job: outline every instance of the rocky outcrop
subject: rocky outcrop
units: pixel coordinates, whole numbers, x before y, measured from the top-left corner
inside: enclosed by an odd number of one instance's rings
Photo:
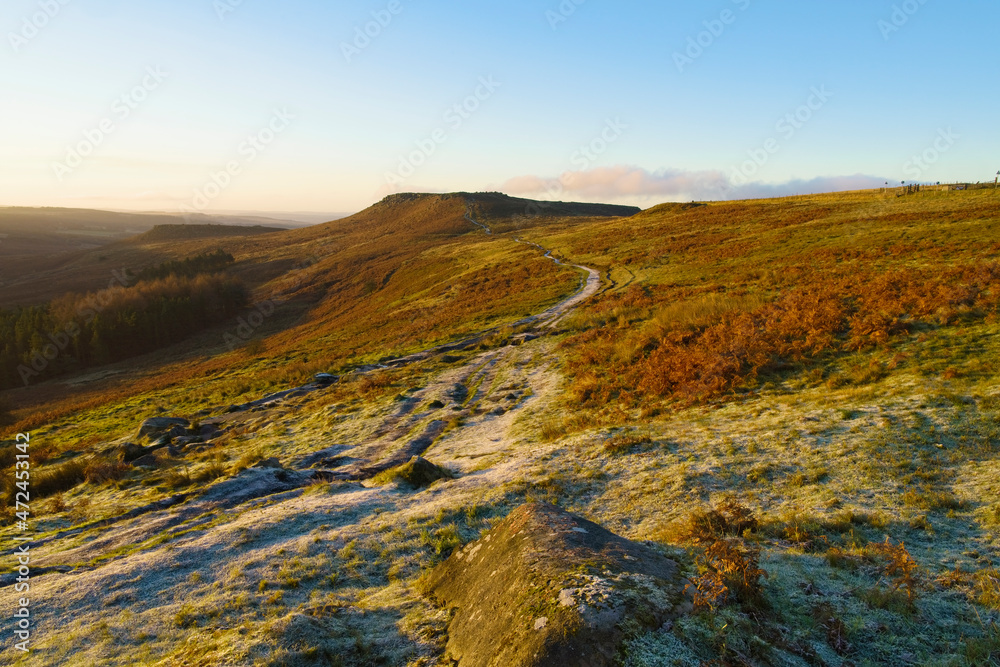
[[[154,442],[181,436],[188,435],[190,423],[187,419],[166,417],[158,417],[145,420],[141,425],[138,434],[138,439],[144,439],[150,442]]]
[[[423,591],[442,605],[453,609],[446,655],[461,667],[601,667],[614,665],[619,645],[628,628],[657,627],[686,606],[676,564],[651,548],[619,537],[591,522],[547,504],[527,504],[515,510],[487,535],[459,550],[431,573]]]
[[[149,453],[148,448],[129,442],[113,449],[112,454],[117,460],[123,463],[131,463],[144,456]]]

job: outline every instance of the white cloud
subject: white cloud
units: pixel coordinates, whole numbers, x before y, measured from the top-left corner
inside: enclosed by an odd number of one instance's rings
[[[581,171],[566,172],[557,177],[519,176],[508,180],[498,188],[511,194],[528,195],[549,199],[576,198],[607,201],[692,200],[732,200],[874,188],[882,186],[886,179],[860,174],[850,176],[820,177],[808,180],[794,180],[782,183],[751,183],[736,185],[721,171],[710,170],[700,171],[671,170],[667,169],[654,172],[638,167],[621,165]]]

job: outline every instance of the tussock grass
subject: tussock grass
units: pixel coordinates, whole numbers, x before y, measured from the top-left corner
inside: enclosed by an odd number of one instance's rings
[[[132,469],[130,465],[117,461],[112,461],[96,458],[88,463],[84,470],[84,477],[87,482],[93,484],[102,484],[117,481],[127,476]]]
[[[87,464],[78,458],[74,458],[61,464],[41,468],[32,483],[32,490],[40,497],[45,497],[70,490],[86,480],[87,474]]]
[[[649,444],[653,442],[652,438],[647,434],[617,434],[607,439],[604,443],[603,448],[606,453],[613,456],[617,456],[626,454],[632,451],[637,446]]]

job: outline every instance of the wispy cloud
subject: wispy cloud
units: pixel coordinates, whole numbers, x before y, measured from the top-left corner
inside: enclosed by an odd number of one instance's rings
[[[587,170],[566,172],[557,177],[521,176],[511,178],[499,186],[500,190],[512,194],[538,196],[546,199],[575,198],[609,201],[690,200],[725,200],[759,198],[873,188],[882,186],[886,179],[862,174],[787,181],[782,183],[766,183],[752,182],[736,186],[721,170],[692,171],[667,169],[653,172],[639,167],[621,165]]]

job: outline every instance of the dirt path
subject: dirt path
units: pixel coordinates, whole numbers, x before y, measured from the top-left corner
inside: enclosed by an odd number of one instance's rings
[[[425,386],[398,402],[390,412],[364,420],[368,423],[354,432],[359,436],[284,461],[294,477],[286,481],[262,480],[260,490],[227,497],[225,502],[213,501],[212,507],[231,511],[263,497],[279,498],[312,481],[343,482],[365,482],[384,470],[406,463],[413,455],[426,455],[455,469],[481,466],[484,458],[498,464],[494,470],[476,473],[475,480],[455,480],[460,487],[480,485],[495,477],[498,483],[515,475],[531,458],[518,450],[515,420],[531,417],[556,396],[560,377],[550,364],[554,342],[544,336],[579,304],[596,293],[602,284],[598,272],[588,267],[575,266],[584,273],[578,291],[545,311],[520,321],[519,325],[534,325],[537,336],[521,343],[475,353],[464,364],[445,370]],[[54,537],[42,564],[81,571],[80,564],[113,548],[125,548],[186,525],[205,508],[208,500],[239,481],[231,478],[197,491],[150,504],[107,523],[101,538],[79,548],[72,542],[79,530],[71,530]],[[205,421],[237,429],[250,420],[259,420],[275,410],[285,416],[299,398],[322,389],[322,384],[313,384],[274,393],[233,409],[229,414]],[[403,367],[445,352],[471,349],[498,329],[491,329],[461,341],[437,347],[356,371],[363,375],[380,369]],[[560,265],[569,267],[537,244],[516,239],[545,253],[546,257]],[[491,232],[469,216],[471,222]],[[11,582],[0,580],[0,589]]]
[[[531,384],[525,380],[532,372],[523,361],[512,370],[512,348],[507,347],[477,355],[462,367],[445,372],[435,382],[413,394],[397,412],[390,416],[374,431],[378,438],[353,448],[351,463],[329,473],[331,479],[352,480],[367,480],[383,471],[407,462],[411,456],[425,454],[449,429],[450,424],[462,423],[460,430],[467,428],[470,421],[477,422],[492,443],[509,443],[511,439],[509,431],[511,419],[500,419],[525,405],[520,391]],[[578,305],[598,292],[601,286],[600,273],[593,268],[564,263],[539,244],[515,238],[516,242],[536,247],[549,259],[561,266],[571,266],[584,273],[577,292],[543,312],[518,321],[515,326],[533,325],[539,329],[551,331]],[[443,348],[439,347],[397,360],[385,362],[384,367],[398,367],[427,357]],[[451,349],[469,348],[497,329],[493,329],[447,347]],[[501,368],[513,381],[501,387],[495,383]],[[469,210],[465,217],[471,223],[492,234],[488,226],[475,220]],[[492,427],[482,428],[484,422],[496,422]]]
[[[575,307],[598,292],[601,286],[601,280],[600,273],[594,269],[580,265],[568,265],[552,256],[552,252],[535,243],[514,239],[518,242],[533,246],[545,252],[544,256],[561,266],[570,266],[587,273],[581,280],[581,286],[578,292],[564,301],[536,316],[543,325],[549,328],[554,328]]]
[[[516,325],[535,323],[548,328],[553,328],[575,307],[598,292],[601,286],[601,280],[600,273],[594,269],[585,266],[565,263],[553,256],[553,252],[538,244],[515,237],[515,242],[534,247],[541,251],[546,259],[550,259],[558,265],[571,267],[584,272],[578,292],[552,307],[541,313],[518,321]],[[488,234],[492,235],[492,231],[487,225],[473,219],[471,209],[465,215],[465,219],[484,230]]]
[[[384,527],[383,535],[404,535],[428,516],[474,507],[495,490],[520,484],[546,465],[555,445],[540,442],[538,435],[559,394],[562,378],[554,364],[556,339],[548,335],[563,317],[600,289],[600,275],[589,267],[577,267],[582,273],[578,291],[523,322],[535,336],[523,337],[506,346],[476,349],[496,328],[469,338],[355,371],[360,374],[409,365],[449,351],[462,351],[464,359],[434,374],[426,384],[391,401],[364,405],[360,411],[344,411],[322,404],[323,383],[273,393],[208,421],[236,430],[264,421],[268,423],[252,445],[279,453],[281,468],[257,467],[142,507],[106,523],[76,526],[32,546],[37,574],[31,586],[35,596],[48,601],[39,619],[40,627],[63,628],[70,616],[86,628],[125,612],[142,617],[149,634],[116,634],[116,650],[172,656],[187,639],[178,639],[175,620],[205,599],[214,608],[264,603],[274,592],[259,593],[264,585],[279,587],[278,573],[300,560],[343,569],[330,554],[350,547],[355,536],[366,536],[375,524]],[[410,646],[414,640],[400,631],[398,615],[381,601],[386,589],[380,578],[347,597],[342,587],[335,589],[348,606],[378,610],[365,616],[365,633],[393,645]],[[443,480],[422,491],[373,484],[372,477],[419,454],[455,472],[457,478]],[[415,593],[400,589],[389,596],[410,610],[425,608],[429,618],[437,612]],[[127,659],[109,661],[99,642],[76,651],[81,661],[128,665]],[[14,594],[11,582],[0,577],[0,602],[8,603]],[[253,640],[223,627],[228,643],[242,645]],[[284,591],[289,606],[305,594],[291,587]],[[46,654],[58,655],[62,633]],[[532,243],[558,264],[564,265],[543,248]]]

